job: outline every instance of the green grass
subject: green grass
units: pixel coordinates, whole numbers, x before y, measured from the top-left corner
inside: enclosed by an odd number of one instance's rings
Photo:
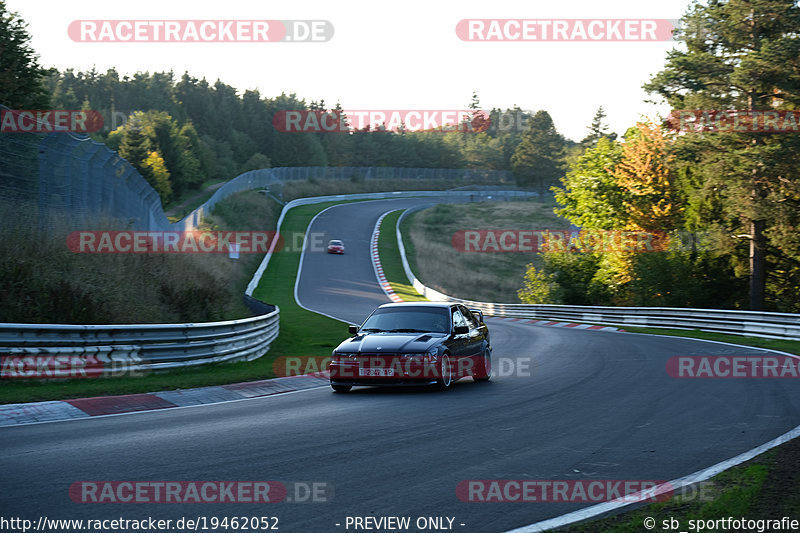
[[[502,230],[567,229],[570,222],[553,214],[554,203],[550,201],[527,200],[507,202],[481,202],[462,204],[441,204],[416,212],[402,225],[404,245],[411,250],[412,271],[424,284],[436,290],[452,296],[472,300],[512,303],[519,303],[517,292],[524,284],[524,277],[528,263],[540,264],[541,260],[539,254],[532,252],[518,252],[496,253],[458,250],[453,244],[453,236],[466,230]]]
[[[671,518],[677,520],[686,531],[690,519],[701,519],[706,520],[731,516],[746,517],[762,487],[769,468],[768,464],[776,453],[772,450],[749,463],[729,470],[700,485],[693,491],[687,489],[685,496],[677,495],[664,502],[650,504],[640,508],[607,518],[592,521],[554,530],[565,533],[592,533],[597,532],[614,533],[637,532],[645,531],[643,524],[645,519],[649,517],[654,518],[659,526],[654,530],[661,531],[662,522]]]
[[[171,199],[163,208],[166,213],[181,206],[181,211],[168,218],[176,218],[180,220],[209,199],[215,193],[217,189],[206,191],[207,187],[229,181],[224,179],[222,180],[217,179],[215,180],[208,180],[201,184],[196,188],[186,190],[178,197]],[[182,206],[180,205],[186,201],[186,205]]]
[[[800,355],[800,341],[796,341],[783,339],[772,339],[720,333],[697,330],[670,329],[639,327],[624,325],[617,326],[630,332],[684,337],[717,341],[756,347],[785,352]]]
[[[397,210],[387,215],[382,221],[378,243],[381,265],[393,291],[405,301],[427,301],[425,297],[419,294],[409,282],[403,268],[396,233],[397,221],[403,211]]]
[[[294,286],[301,253],[291,250],[274,254],[264,275],[253,296],[259,299],[279,306],[281,313],[281,332],[278,338],[273,344],[270,353],[276,356],[329,356],[333,348],[348,335],[347,324],[306,310],[297,305],[294,299]],[[326,208],[344,202],[332,202],[295,207],[290,211],[281,228],[281,233],[305,232],[314,215]]]
[[[412,272],[416,275],[418,275],[416,247],[410,238],[409,239],[410,230],[419,211],[415,211],[404,217],[400,225],[400,232],[403,237],[403,243],[407,261]],[[403,279],[407,279],[403,272]]]
[[[589,521],[555,530],[562,533],[622,533],[647,531],[643,524],[646,518],[653,518],[658,526],[652,531],[668,531],[661,526],[674,519],[672,531],[690,531],[689,520],[714,520],[728,517],[754,519],[777,519],[786,516],[797,519],[800,508],[800,477],[795,473],[786,474],[786,462],[795,466],[800,452],[800,442],[796,439],[763,454],[684,491],[677,489],[672,497],[662,502],[654,503],[608,517]],[[729,530],[712,528],[703,531],[716,532]]]

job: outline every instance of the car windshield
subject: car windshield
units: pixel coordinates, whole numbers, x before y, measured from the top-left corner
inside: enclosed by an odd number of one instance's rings
[[[450,331],[449,310],[445,308],[407,307],[398,308],[389,308],[377,309],[364,323],[360,330],[370,332],[425,332],[446,333]]]
[[[342,244],[342,242],[337,240],[333,240],[329,242],[329,245],[337,246],[341,246]]]

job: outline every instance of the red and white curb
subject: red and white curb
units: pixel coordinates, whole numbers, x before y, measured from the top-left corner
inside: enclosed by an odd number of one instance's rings
[[[568,322],[563,322],[543,320],[535,320],[520,318],[496,317],[491,317],[495,319],[513,322],[521,322],[533,325],[551,327],[560,327],[585,330],[604,331],[625,332],[625,330],[617,327],[596,325]]]
[[[89,418],[95,416],[116,415],[137,412],[230,402],[329,386],[329,372],[317,372],[303,375],[283,377],[257,381],[215,386],[148,393],[108,396],[29,403],[0,405],[0,427]]]
[[[372,263],[379,285],[386,295],[394,302],[403,302],[404,300],[394,292],[383,271],[380,260],[378,244],[380,232],[380,227],[383,220],[387,215],[394,211],[390,211],[383,214],[379,217],[373,230],[370,247]]]

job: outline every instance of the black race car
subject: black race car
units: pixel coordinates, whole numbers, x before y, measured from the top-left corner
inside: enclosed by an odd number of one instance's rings
[[[470,376],[476,381],[490,381],[492,372],[489,331],[479,310],[471,310],[460,304],[448,302],[405,302],[384,304],[375,309],[361,326],[350,325],[352,337],[344,341],[333,351],[330,366],[330,383],[335,392],[346,392],[356,385],[435,385],[444,391],[460,378]]]

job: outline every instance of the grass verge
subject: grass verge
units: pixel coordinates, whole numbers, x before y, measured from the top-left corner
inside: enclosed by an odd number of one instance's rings
[[[294,301],[294,285],[301,255],[299,251],[290,250],[273,255],[264,276],[254,292],[253,297],[279,306],[281,314],[281,332],[267,355],[273,358],[284,356],[329,356],[333,348],[348,336],[347,324],[304,309]],[[318,213],[329,206],[345,203],[339,201],[327,203],[295,207],[285,219],[281,228],[281,233],[305,232],[312,218]]]
[[[797,520],[800,516],[800,471],[795,466],[800,463],[800,440],[794,439],[733,468],[683,491],[677,490],[675,495],[666,501],[647,505],[623,513],[554,530],[563,533],[592,533],[597,532],[620,533],[649,531],[644,525],[646,520],[654,520],[655,527],[651,531],[697,531],[697,521],[720,520],[728,517],[755,520],[763,519],[779,520],[784,517]],[[742,531],[757,531],[758,529],[737,529],[721,527],[706,527],[703,532]],[[690,523],[691,519],[695,521],[694,529]]]
[[[198,188],[185,191],[180,197],[173,198],[167,205],[163,206],[164,211],[171,223],[182,219],[213,196],[217,189],[229,180],[209,180],[201,184]]]
[[[539,266],[541,259],[538,253],[495,253],[458,250],[453,243],[453,235],[466,230],[567,229],[570,223],[552,213],[556,204],[551,201],[528,200],[507,202],[484,202],[464,204],[441,204],[414,213],[403,225],[404,244],[413,253],[413,271],[420,280],[431,288],[452,296],[472,300],[512,303],[519,303],[517,292],[524,284],[524,277],[528,263]]]
[[[790,353],[800,355],[800,341],[796,341],[783,339],[772,339],[757,337],[753,337],[696,330],[670,329],[639,327],[624,325],[617,326],[630,332],[684,337],[709,340],[756,347]]]
[[[403,268],[396,232],[397,222],[403,211],[398,210],[388,214],[383,220],[381,224],[378,242],[381,265],[393,291],[405,301],[428,301],[425,297],[418,293],[408,281]]]

